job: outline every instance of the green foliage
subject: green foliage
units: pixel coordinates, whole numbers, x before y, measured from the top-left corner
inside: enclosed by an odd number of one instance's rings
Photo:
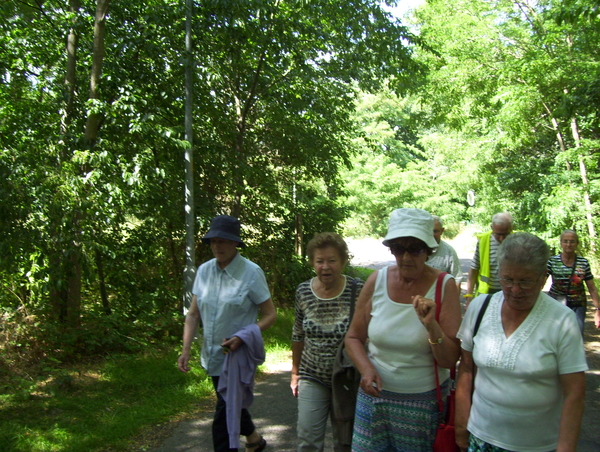
[[[34,374],[38,372],[45,372],[54,368],[56,363],[72,364],[93,356],[104,356],[111,353],[133,353],[158,344],[180,343],[182,318],[181,314],[173,313],[160,316],[153,312],[139,313],[136,317],[130,313],[106,315],[98,309],[98,311],[86,311],[79,328],[64,329],[50,320],[48,314],[26,315],[21,311],[5,310],[2,317],[3,323],[0,332],[0,348],[2,355],[0,366],[9,369],[16,375]]]
[[[576,227],[587,234],[596,223],[597,182],[598,174],[596,161],[597,147],[594,143],[598,136],[596,89],[598,74],[597,48],[591,43],[597,40],[600,28],[584,13],[596,7],[586,0],[562,3],[539,2],[534,6],[521,2],[506,1],[484,2],[468,0],[450,3],[444,0],[426,2],[415,14],[420,36],[435,52],[419,54],[430,67],[428,80],[419,94],[426,107],[428,123],[443,133],[451,133],[462,143],[481,143],[456,156],[471,163],[464,167],[470,173],[462,188],[474,190],[477,198],[475,206],[466,210],[466,219],[486,224],[493,213],[504,210],[512,211],[518,229],[531,231],[546,238],[555,237],[563,228]],[[594,236],[589,236],[589,245],[594,248]],[[421,142],[425,143],[429,131],[425,131]],[[586,195],[590,202],[584,203]]]
[[[33,6],[10,0],[0,6],[0,193],[3,199],[0,250],[0,306],[6,313],[3,348],[10,366],[19,361],[26,347],[33,357],[68,362],[89,354],[131,350],[172,336],[181,309],[182,271],[184,264],[183,151],[189,144],[184,137],[184,59],[184,4],[170,0],[139,3],[111,3],[106,22],[98,97],[88,96],[93,58],[95,0],[68,4],[49,0]],[[348,164],[356,129],[352,117],[357,88],[376,91],[387,78],[398,92],[411,85],[412,72],[425,69],[414,62],[408,43],[415,39],[404,26],[383,12],[378,2],[361,0],[350,8],[343,2],[280,3],[253,1],[239,3],[211,2],[195,5],[193,26],[194,60],[194,133],[195,209],[199,234],[203,234],[214,214],[228,213],[240,216],[249,245],[248,256],[264,267],[277,304],[291,303],[295,287],[310,271],[296,253],[294,237],[305,243],[315,232],[338,229],[347,214],[339,168]],[[90,131],[88,118],[99,118],[99,129]],[[198,264],[211,256],[199,245]],[[74,44],[69,59],[65,42]]]
[[[291,351],[291,339],[292,329],[295,318],[294,306],[293,303],[289,306],[281,307],[282,306],[277,307],[277,319],[274,325],[263,333],[263,337],[266,349],[268,350],[267,355],[267,360],[271,362],[273,351],[278,349],[285,350],[286,360],[289,361],[289,355]]]
[[[344,273],[349,276],[356,278],[358,278],[364,281],[368,280],[367,279],[375,270],[373,269],[361,267],[354,267],[350,266],[345,269]]]
[[[383,236],[389,211],[399,207],[419,207],[441,216],[449,224],[457,225],[464,221],[486,224],[495,212],[512,211],[518,229],[531,231],[547,239],[555,238],[564,228],[574,228],[581,232],[585,248],[598,249],[593,229],[598,229],[598,117],[598,64],[597,43],[599,29],[588,13],[598,6],[584,0],[557,4],[549,2],[536,3],[535,7],[525,3],[501,0],[493,2],[431,0],[416,10],[412,21],[424,46],[415,52],[420,62],[428,66],[426,77],[410,97],[398,98],[384,91],[378,95],[361,94],[355,118],[359,131],[352,168],[344,172],[351,216],[345,223],[346,234]],[[468,190],[475,191],[476,201],[472,207],[465,202]]]
[[[402,207],[415,207],[424,209],[442,217],[446,221],[457,223],[464,219],[466,208],[466,195],[471,183],[470,169],[475,167],[469,148],[479,146],[477,138],[433,128],[425,131],[417,120],[426,116],[426,112],[418,106],[415,98],[400,99],[387,92],[383,113],[373,107],[373,96],[365,94],[366,101],[358,104],[357,120],[363,129],[363,138],[357,140],[358,152],[352,161],[353,167],[343,173],[349,195],[346,202],[353,215],[345,224],[346,234],[354,236],[368,235],[381,237],[386,233],[388,216],[392,210]],[[369,142],[378,143],[396,142],[377,149],[371,146]],[[389,113],[397,108],[395,117]]]

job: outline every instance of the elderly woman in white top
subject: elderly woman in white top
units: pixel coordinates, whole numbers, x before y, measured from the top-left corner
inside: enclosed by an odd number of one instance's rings
[[[501,245],[498,252],[499,280],[503,290],[490,297],[486,310],[482,310],[487,296],[482,295],[473,300],[466,313],[458,335],[462,342],[462,353],[457,390],[456,433],[457,443],[462,449],[474,452],[535,451],[575,452],[584,408],[586,362],[582,340],[574,313],[569,309],[542,292],[546,278],[546,266],[550,253],[547,245],[536,236],[526,233],[515,233],[508,236]],[[481,322],[475,336],[473,330],[481,311]]]
[[[449,369],[455,365],[459,356],[460,348],[456,335],[460,323],[461,311],[457,286],[452,276],[447,274],[440,280],[441,271],[426,265],[427,258],[438,245],[433,236],[433,219],[429,213],[420,209],[396,209],[390,216],[388,232],[383,243],[389,247],[396,260],[396,264],[374,273],[369,277],[358,299],[356,311],[345,341],[348,352],[361,375],[351,451],[361,452],[417,451],[432,450],[439,419],[434,368],[434,359],[439,364],[438,372],[444,393],[448,390]],[[435,315],[436,307],[434,296],[439,279],[442,293],[441,314],[438,322]]]

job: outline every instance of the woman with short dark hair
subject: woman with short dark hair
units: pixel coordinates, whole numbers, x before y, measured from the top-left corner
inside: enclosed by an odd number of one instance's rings
[[[298,398],[298,419],[297,428],[299,452],[320,452],[324,450],[324,442],[327,417],[331,418],[332,430],[335,452],[349,451],[349,444],[342,444],[340,427],[334,420],[332,413],[333,394],[331,381],[335,356],[348,328],[353,292],[356,297],[363,286],[363,281],[345,276],[343,271],[349,259],[348,247],[342,237],[335,233],[317,233],[308,244],[307,249],[309,260],[317,276],[300,284],[296,290],[295,313],[292,340],[292,372],[290,385],[293,395]]]

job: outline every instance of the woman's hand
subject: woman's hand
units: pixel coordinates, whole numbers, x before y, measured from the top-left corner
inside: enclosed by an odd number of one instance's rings
[[[600,310],[595,309],[594,320],[595,327],[598,329],[599,327],[600,329]]]
[[[436,308],[436,304],[434,300],[429,299],[425,298],[420,295],[415,295],[417,296],[412,297],[412,303],[418,317],[422,324],[427,328],[435,319]]]
[[[380,376],[376,370],[373,368],[365,372],[361,377],[360,387],[362,388],[364,392],[370,395],[375,397],[379,397],[382,389],[382,380]]]
[[[235,336],[234,336],[230,338],[224,338],[221,344],[221,346],[223,349],[223,354],[227,354],[228,352],[237,350],[243,343],[243,342],[239,337]]]
[[[292,373],[291,379],[290,386],[292,393],[293,396],[297,398],[298,396],[298,391],[300,375]]]
[[[187,373],[190,369],[189,364],[190,354],[188,353],[182,353],[178,359],[178,367],[181,372]]]
[[[455,439],[456,443],[460,449],[462,451],[466,451],[468,448],[469,437],[469,433],[467,429],[463,428],[460,428],[456,427],[455,430]]]

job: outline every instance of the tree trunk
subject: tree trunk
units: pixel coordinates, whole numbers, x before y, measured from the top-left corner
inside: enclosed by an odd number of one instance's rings
[[[551,119],[552,128],[556,133],[558,143],[562,152],[566,152],[566,147],[564,139],[557,120],[552,113],[551,109],[547,105],[544,101],[543,105]],[[567,171],[571,171],[571,164],[567,159],[566,163],[566,167]]]
[[[184,289],[183,304],[184,312],[186,312],[190,305],[192,300],[192,292],[196,269],[195,262],[195,219],[194,196],[193,131],[193,55],[192,36],[193,0],[186,0],[186,33],[185,44],[186,48],[185,87],[186,94],[185,103],[185,133],[186,139],[189,143],[184,152],[185,172],[184,202],[186,231],[185,265],[184,274]]]
[[[76,65],[77,59],[78,37],[75,28],[75,23],[77,20],[77,16],[80,9],[80,4],[79,0],[70,0],[70,11],[73,15],[73,26],[70,30],[67,39],[67,63],[65,79],[65,83],[66,93],[65,91],[66,103],[65,110],[61,125],[61,134],[63,137],[63,149],[67,149],[67,144],[65,140],[68,135],[72,121],[74,108],[74,104],[76,84]],[[63,153],[63,159],[67,157]]]
[[[593,221],[592,209],[592,205],[589,192],[589,182],[587,176],[587,170],[585,164],[584,157],[580,151],[579,156],[579,164],[580,174],[582,181],[585,211],[590,241],[590,246],[592,253],[596,253],[596,238],[595,229]],[[577,148],[581,149],[581,144],[577,120],[574,116],[571,121],[571,128],[573,137]]]
[[[243,164],[245,160],[243,147],[244,145],[245,132],[244,119],[240,118],[236,140],[235,149],[235,154],[237,158],[237,169],[234,176],[234,197],[230,215],[239,219],[242,209],[242,203],[244,191],[244,182],[243,175],[245,171]]]
[[[303,219],[301,213],[296,213],[295,218],[295,253],[299,256],[303,256]]]
[[[90,91],[89,98],[94,100],[99,98],[98,88],[100,82],[105,51],[105,43],[104,43],[106,24],[106,16],[108,9],[111,0],[98,0],[95,16],[93,52],[90,82]],[[93,108],[91,112],[88,116],[85,129],[85,137],[88,145],[94,146],[103,116]]]
[[[50,261],[52,262],[50,299],[55,313],[60,321],[68,328],[79,328],[81,313],[82,261],[82,224],[85,218],[85,213],[81,207],[74,206],[72,210],[67,212],[59,210],[52,232],[56,235],[56,248],[51,251]],[[110,0],[98,0],[95,19],[94,34],[94,44],[90,85],[90,99],[97,99],[104,53],[105,20]],[[68,63],[66,79],[66,84],[68,88],[74,87],[76,76],[76,67],[77,37],[73,28],[69,33],[67,41]],[[84,133],[87,146],[93,147],[100,127],[101,115],[94,111],[88,116]],[[71,122],[72,113],[67,111],[66,116],[61,127],[66,136]],[[69,152],[70,146],[66,144],[61,164],[70,158]],[[74,0],[71,4],[71,8],[75,8],[74,13],[78,11],[79,4]],[[67,109],[73,107],[71,99],[67,98]],[[69,228],[64,228],[61,224],[70,224]],[[85,193],[80,193],[80,198],[85,199]],[[81,173],[85,172],[86,168],[80,168]]]
[[[239,219],[242,209],[243,197],[245,190],[244,180],[243,176],[246,172],[245,164],[246,160],[244,149],[245,134],[247,129],[247,119],[250,112],[256,101],[258,89],[258,82],[262,69],[266,55],[266,50],[263,50],[258,60],[248,94],[244,102],[240,97],[236,98],[237,129],[236,134],[235,153],[238,165],[238,169],[234,175],[235,191],[231,215]]]
[[[96,248],[95,255],[95,259],[98,275],[101,298],[103,308],[105,315],[111,315],[112,312],[110,304],[107,293],[105,280],[103,268],[102,255],[100,251]]]
[[[55,206],[50,212],[50,233],[52,240],[49,246],[49,259],[50,265],[49,284],[50,288],[49,293],[50,303],[55,318],[61,324],[75,327],[79,325],[79,319],[81,288],[81,267],[80,260],[81,252],[79,240],[75,239],[71,230],[65,230],[63,224],[69,224],[63,219],[68,213],[63,210],[62,206]],[[58,161],[58,170],[60,174],[63,164],[69,160],[71,153],[71,143],[68,138],[74,113],[74,105],[76,85],[76,72],[78,37],[75,26],[80,8],[80,2],[76,0],[69,1],[70,11],[73,15],[73,25],[69,32],[66,43],[67,63],[65,75],[66,101],[65,110],[60,127],[60,134],[62,138],[60,144],[62,149]]]

